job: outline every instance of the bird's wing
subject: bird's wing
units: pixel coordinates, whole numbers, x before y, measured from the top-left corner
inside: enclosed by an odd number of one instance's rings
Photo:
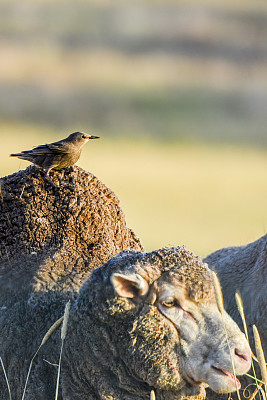
[[[67,152],[67,148],[66,143],[65,141],[59,141],[57,142],[51,143],[46,145],[53,154],[63,154]]]
[[[37,156],[43,156],[51,154],[53,154],[53,152],[46,146],[48,145],[41,145],[34,148],[30,150],[25,150],[20,153],[12,154],[10,155],[13,156],[22,156],[27,155],[32,156],[30,155]]]
[[[59,142],[55,142],[55,143],[40,145],[36,147],[34,147],[31,151],[30,149],[31,154],[38,155],[45,155],[43,156],[50,155],[59,155],[65,153],[66,151],[64,148],[63,144]]]

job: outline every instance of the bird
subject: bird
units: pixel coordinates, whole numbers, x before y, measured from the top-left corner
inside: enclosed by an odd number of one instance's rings
[[[66,138],[59,141],[47,144],[40,145],[35,147],[31,150],[27,150],[17,153],[10,154],[11,157],[17,157],[21,159],[29,161],[43,169],[45,172],[45,178],[49,181],[52,186],[55,186],[49,175],[50,170],[54,169],[56,170],[60,170],[73,165],[77,162],[81,154],[82,148],[89,140],[94,139],[99,139],[99,137],[95,136],[82,132],[73,132]]]

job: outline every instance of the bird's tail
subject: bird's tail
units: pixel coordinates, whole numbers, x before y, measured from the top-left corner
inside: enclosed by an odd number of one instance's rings
[[[27,160],[31,160],[31,159],[30,155],[22,153],[13,153],[9,155],[12,157],[17,157],[21,159]]]

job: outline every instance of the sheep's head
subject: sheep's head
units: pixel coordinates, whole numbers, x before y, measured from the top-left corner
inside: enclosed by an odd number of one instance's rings
[[[92,300],[97,306],[98,317],[109,326],[120,358],[127,367],[131,376],[157,390],[157,399],[179,399],[200,393],[202,388],[209,386],[216,392],[233,392],[240,386],[239,381],[235,381],[233,363],[237,375],[243,374],[250,368],[251,353],[245,337],[231,318],[224,311],[223,318],[218,309],[215,297],[211,272],[206,264],[185,249],[177,248],[164,249],[151,253],[125,252],[114,258],[92,274],[90,289]]]

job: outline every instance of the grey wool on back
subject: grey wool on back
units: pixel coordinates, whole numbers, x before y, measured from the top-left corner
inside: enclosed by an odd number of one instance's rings
[[[0,212],[0,353],[7,370],[14,399],[20,399],[30,360],[48,329],[63,314],[65,304],[68,299],[74,299],[83,283],[88,277],[93,269],[107,261],[111,257],[126,249],[142,250],[143,248],[139,240],[131,229],[127,228],[123,211],[115,194],[93,175],[76,166],[67,168],[62,172],[50,171],[54,182],[61,178],[61,185],[56,189],[48,188],[39,169],[32,165],[27,169],[1,179]],[[44,362],[41,380],[36,383],[39,387],[38,391],[31,399],[53,398],[55,383],[55,368]],[[0,373],[0,400],[7,398],[6,384],[2,373]],[[57,362],[58,346],[53,344],[54,337],[58,340],[57,331],[49,343],[54,362]],[[39,371],[38,363],[33,369],[32,380]],[[51,388],[50,398],[48,394],[47,387]]]
[[[241,294],[252,347],[254,346],[252,327],[253,324],[257,326],[260,334],[266,359],[267,359],[267,235],[264,236],[249,244],[242,246],[231,247],[220,249],[206,257],[205,261],[209,264],[210,268],[215,269],[221,281],[226,308],[229,313],[239,325],[242,329],[242,322],[235,301],[235,293],[237,290]]]
[[[256,325],[260,335],[263,349],[265,353],[265,357],[267,360],[267,234],[255,241],[243,246],[234,246],[220,249],[208,255],[205,259],[211,269],[216,270],[222,286],[225,307],[227,311],[238,324],[240,328],[244,331],[243,325],[235,300],[235,294],[237,290],[240,294],[243,302],[245,316],[248,329],[249,339],[252,350],[255,355],[255,350],[252,326]],[[243,388],[247,387],[248,390],[244,393],[248,398],[248,393],[253,394],[255,383],[253,379],[244,376],[241,380]],[[224,396],[213,393],[209,391],[207,398],[211,400],[225,400]],[[260,378],[261,374],[258,364],[254,361],[254,365],[257,377]],[[231,397],[235,400],[239,399],[234,393]],[[249,375],[253,375],[252,369]]]

